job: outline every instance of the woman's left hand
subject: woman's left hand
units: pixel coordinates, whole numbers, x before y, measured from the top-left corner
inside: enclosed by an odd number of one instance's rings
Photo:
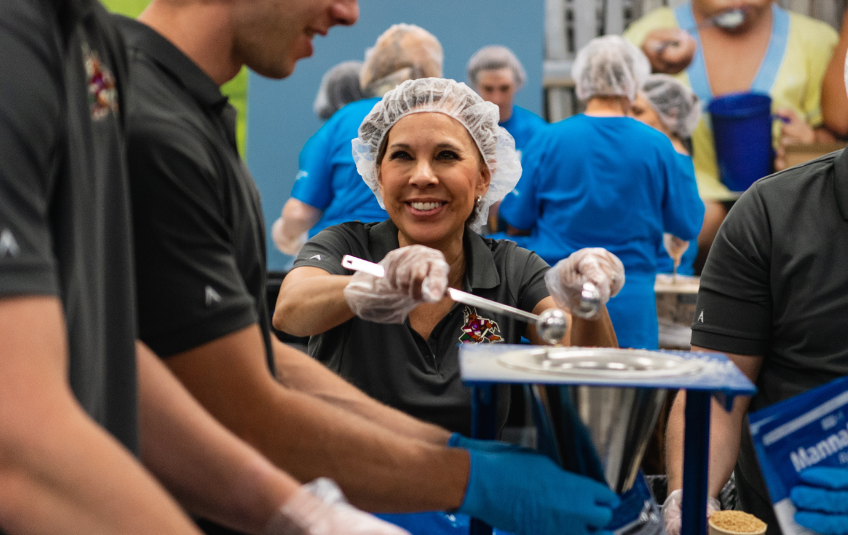
[[[546,285],[557,306],[573,311],[579,310],[584,284],[590,282],[595,285],[600,295],[601,303],[606,304],[610,297],[615,296],[623,287],[625,279],[624,267],[621,261],[613,254],[602,248],[585,248],[572,253],[569,257],[558,262],[545,276]],[[593,319],[599,315],[600,309],[595,315],[586,319]]]

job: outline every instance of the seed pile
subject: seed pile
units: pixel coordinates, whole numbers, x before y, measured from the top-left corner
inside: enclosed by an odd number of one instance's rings
[[[728,510],[729,511],[719,511],[712,514],[709,519],[709,522],[718,528],[726,531],[740,533],[758,533],[764,531],[767,525],[756,517],[745,512]]]

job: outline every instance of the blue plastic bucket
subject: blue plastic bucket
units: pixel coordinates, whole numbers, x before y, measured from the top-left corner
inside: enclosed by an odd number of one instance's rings
[[[710,113],[720,179],[732,192],[744,192],[753,182],[771,173],[773,168],[771,99],[767,94],[750,93],[728,93],[712,100],[707,108]]]

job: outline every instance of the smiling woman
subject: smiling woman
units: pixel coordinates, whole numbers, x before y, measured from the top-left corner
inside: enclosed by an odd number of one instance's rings
[[[501,199],[516,183],[522,171],[512,137],[498,125],[498,106],[485,101],[464,84],[435,77],[405,82],[385,95],[364,120],[352,145],[358,171],[391,218],[378,224],[348,223],[325,229],[305,245],[280,290],[273,322],[278,329],[310,338],[309,353],[377,399],[418,417],[464,434],[470,433],[470,394],[460,381],[457,350],[462,343],[518,343],[522,336],[541,344],[534,327],[510,317],[455,303],[445,294],[448,286],[538,314],[556,306],[544,279],[549,267],[538,256],[510,242],[484,239],[477,233],[491,205]],[[577,318],[562,341],[588,345],[615,345],[615,336],[604,308],[597,322]],[[597,282],[608,287],[623,280],[613,261],[603,264],[595,278],[580,274],[575,264],[561,268],[562,277],[552,277],[553,285],[560,288],[562,279]],[[386,273],[384,278],[344,270],[340,260],[347,254],[382,264]],[[608,259],[602,251],[589,254],[594,259]]]

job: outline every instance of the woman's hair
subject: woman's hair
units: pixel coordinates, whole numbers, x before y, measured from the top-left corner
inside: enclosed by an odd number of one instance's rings
[[[701,107],[699,98],[691,89],[675,78],[666,74],[653,74],[648,76],[642,86],[642,91],[645,96],[645,99],[654,110],[667,129],[683,140],[691,138],[693,132],[699,122],[701,115]]]
[[[356,61],[347,61],[336,65],[326,72],[323,77],[312,109],[321,120],[328,120],[334,113],[347,104],[364,98],[359,81],[362,62]]]
[[[354,158],[358,171],[378,199],[380,205],[384,207],[378,185],[378,168],[385,153],[388,133],[394,124],[402,118],[413,113],[432,112],[448,115],[464,126],[474,140],[482,160],[491,173],[491,181],[487,192],[478,205],[469,226],[477,231],[486,219],[488,208],[513,189],[521,174],[520,159],[515,149],[514,139],[507,131],[498,125],[499,115],[497,106],[485,101],[465,84],[439,78],[408,80],[387,93],[360,125],[358,137],[352,141]]]
[[[617,35],[610,35],[592,39],[579,51],[572,67],[572,76],[578,98],[584,102],[594,97],[624,97],[632,102],[643,82],[650,73],[650,64],[642,52],[633,45]]]
[[[408,24],[395,24],[379,36],[374,46],[367,50],[365,60],[360,73],[360,86],[366,96],[382,96],[389,90],[407,80],[442,76],[443,60],[443,49],[437,38],[419,26]]]
[[[481,72],[508,68],[512,71],[516,89],[520,88],[525,83],[526,77],[526,73],[521,63],[512,51],[508,47],[492,45],[484,47],[477,51],[470,59],[467,66],[467,76],[470,83],[473,88],[477,89],[478,83],[478,77]]]

